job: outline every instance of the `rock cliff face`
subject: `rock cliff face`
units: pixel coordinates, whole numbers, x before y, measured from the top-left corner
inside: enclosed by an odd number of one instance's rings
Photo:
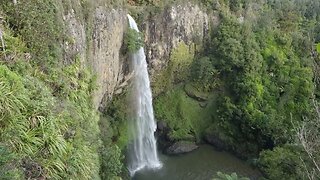
[[[84,27],[88,24],[80,13],[75,11],[77,2],[76,0],[70,9],[69,8],[63,17],[69,38],[74,42],[67,42],[64,44],[65,56],[77,56],[80,60],[82,64],[91,67],[96,75],[96,82],[98,87],[93,96],[94,107],[99,108],[104,101],[110,100],[116,88],[122,81],[124,76],[123,73],[123,67],[125,59],[121,55],[120,51],[123,40],[123,35],[127,25],[126,11],[122,9],[112,9],[101,6],[92,10],[93,15],[91,21],[94,22],[90,25],[93,27]]]
[[[86,32],[84,19],[81,18],[81,19],[77,17],[78,15],[75,11],[76,8],[72,8],[66,12],[63,16],[63,20],[66,28],[66,31],[68,35],[70,40],[65,42],[63,45],[64,45],[65,55],[65,59],[71,57],[78,56],[81,62],[81,64],[85,64],[87,48]],[[80,6],[80,4],[77,5]]]
[[[75,56],[79,57],[82,63],[91,67],[97,76],[97,89],[94,96],[94,106],[97,108],[104,107],[106,102],[110,101],[115,91],[126,78],[125,67],[129,64],[121,51],[123,41],[124,33],[127,27],[127,23],[126,10],[122,9],[113,9],[100,6],[93,10],[93,22],[92,29],[89,31],[83,16],[77,15],[76,8],[69,8],[65,14],[64,19],[69,35],[73,41],[72,43],[68,42],[64,44],[67,56]],[[150,75],[154,76],[167,66],[170,56],[172,50],[177,47],[181,41],[188,45],[192,43],[201,44],[209,35],[209,22],[216,20],[211,17],[197,5],[190,3],[177,5],[166,8],[161,12],[154,16],[147,17],[141,28],[145,35],[146,41],[146,52]],[[77,2],[72,3],[77,5]]]
[[[159,14],[155,16],[148,18],[144,25],[144,29],[146,38],[146,49],[147,59],[149,63],[150,67],[150,72],[152,76],[160,72],[163,68],[167,66],[169,59],[171,53],[173,49],[177,47],[179,43],[183,42],[187,45],[190,45],[191,43],[202,44],[209,36],[209,24],[210,20],[208,14],[204,11],[197,5],[190,3],[182,4],[169,7]]]
[[[108,101],[111,99],[114,92],[116,88],[116,86],[120,84],[123,78],[123,67],[125,59],[121,55],[120,51],[123,41],[123,36],[125,29],[127,25],[126,12],[120,9],[118,10],[113,9],[108,11],[106,8],[99,7],[101,8],[96,9],[95,16],[95,20],[93,28],[93,34],[92,47],[91,55],[92,59],[89,62],[93,68],[97,75],[97,83],[99,87],[96,92],[96,94],[94,97],[94,103],[97,108],[101,103],[104,104],[101,100]]]

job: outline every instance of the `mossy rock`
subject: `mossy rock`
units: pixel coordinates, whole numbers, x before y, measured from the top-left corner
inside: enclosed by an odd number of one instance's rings
[[[157,95],[161,93],[169,90],[173,88],[178,84],[182,82],[186,82],[188,79],[190,73],[190,69],[193,61],[194,60],[195,52],[194,45],[192,44],[188,45],[182,42],[174,49],[173,48],[170,58],[170,60],[166,68],[162,70],[159,74],[155,75],[152,80],[152,89],[154,94]]]
[[[181,128],[176,130],[171,130],[168,137],[169,137],[170,141],[196,141],[196,137],[194,136],[196,136],[192,131],[191,129],[185,129]]]
[[[198,101],[207,101],[209,97],[209,94],[207,93],[202,92],[198,90],[197,91],[197,87],[196,89],[192,84],[189,83],[184,86],[184,90],[188,96]]]
[[[166,153],[171,155],[175,155],[185,153],[187,153],[195,150],[199,147],[194,143],[196,142],[186,141],[180,141],[176,142],[168,148],[166,149]]]
[[[219,150],[227,150],[231,149],[230,143],[231,145],[232,143],[232,139],[226,135],[223,131],[216,126],[212,125],[212,126],[208,128],[205,132],[205,134],[204,138],[206,142],[212,145]]]
[[[203,135],[205,130],[212,122],[212,115],[215,111],[214,112],[215,107],[213,105],[212,100],[208,101],[208,105],[204,108],[199,106],[199,101],[189,97],[184,90],[184,86],[181,85],[176,87],[172,90],[168,92],[157,97],[154,102],[154,106],[156,118],[162,120],[167,124],[170,129],[168,136],[168,138],[172,141],[186,140],[191,141],[200,141]]]

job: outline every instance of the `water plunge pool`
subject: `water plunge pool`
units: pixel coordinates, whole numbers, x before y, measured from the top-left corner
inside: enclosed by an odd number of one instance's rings
[[[163,164],[163,168],[156,170],[148,169],[144,169],[136,173],[132,180],[211,180],[215,174],[219,171],[230,174],[235,171],[239,176],[245,176],[251,179],[258,179],[261,175],[258,170],[254,169],[249,165],[245,162],[226,152],[221,152],[214,149],[214,147],[207,145],[201,145],[199,149],[198,149],[193,152],[177,156],[168,156],[163,154],[159,154],[160,159]]]

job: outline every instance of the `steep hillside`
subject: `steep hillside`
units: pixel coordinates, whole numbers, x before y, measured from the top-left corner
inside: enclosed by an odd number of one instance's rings
[[[0,5],[0,178],[7,179],[109,179],[129,178],[124,163],[125,149],[130,141],[127,131],[128,115],[127,97],[133,73],[129,71],[131,44],[144,44],[153,93],[155,114],[160,126],[158,134],[163,150],[178,142],[209,143],[220,149],[227,150],[259,167],[267,179],[319,179],[319,143],[315,137],[319,137],[318,108],[319,91],[320,15],[320,2],[310,0],[250,0],[246,1],[226,0],[164,0],[97,0],[3,0]],[[127,13],[131,14],[138,22],[143,34],[133,34],[128,30]]]

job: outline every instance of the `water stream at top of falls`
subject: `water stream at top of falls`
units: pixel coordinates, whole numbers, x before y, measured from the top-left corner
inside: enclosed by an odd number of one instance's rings
[[[156,140],[154,134],[156,130],[156,125],[154,117],[153,107],[152,102],[152,96],[147,66],[146,58],[144,50],[141,46],[138,51],[132,54],[132,66],[134,74],[132,94],[131,93],[132,107],[133,112],[131,120],[133,120],[132,125],[130,128],[133,138],[133,142],[129,150],[129,162],[128,169],[132,177],[137,171],[138,171],[144,168],[152,169],[159,168],[162,166],[157,153]],[[130,28],[135,30],[139,32],[137,25],[134,19],[129,15],[127,15],[128,17]]]

